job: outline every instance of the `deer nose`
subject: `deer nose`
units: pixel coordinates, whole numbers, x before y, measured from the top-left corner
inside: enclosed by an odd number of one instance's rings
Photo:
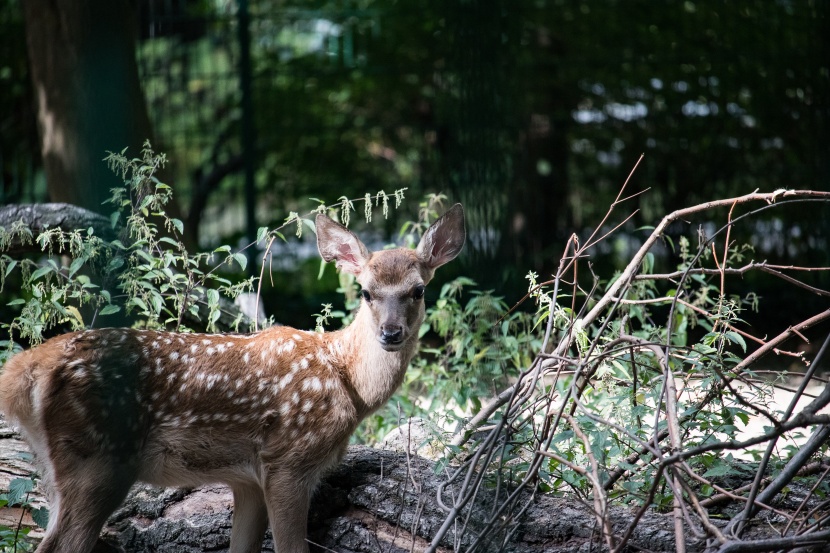
[[[397,344],[401,342],[403,338],[403,328],[400,326],[392,326],[382,325],[380,331],[380,339],[383,344]]]

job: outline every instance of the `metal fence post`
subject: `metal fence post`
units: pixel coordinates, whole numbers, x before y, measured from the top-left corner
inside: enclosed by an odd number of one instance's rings
[[[238,38],[240,49],[239,77],[240,81],[242,117],[241,124],[241,141],[243,152],[245,212],[246,220],[246,242],[250,243],[256,240],[257,229],[256,212],[255,159],[255,129],[253,123],[252,78],[250,44],[250,16],[248,8],[248,0],[239,0],[237,13],[238,27]],[[255,248],[247,248],[246,252],[248,257],[248,270],[251,275],[257,274],[255,263],[256,259]]]

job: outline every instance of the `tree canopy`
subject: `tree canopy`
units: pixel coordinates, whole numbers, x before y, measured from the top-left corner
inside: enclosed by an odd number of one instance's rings
[[[650,189],[637,200],[646,224],[665,212],[711,197],[792,186],[825,188],[830,170],[827,148],[830,88],[827,5],[817,1],[680,2],[547,0],[516,2],[501,0],[295,1],[249,0],[252,100],[258,225],[282,219],[308,197],[359,196],[369,192],[407,187],[410,198],[441,191],[467,204],[475,236],[473,263],[504,260],[502,272],[483,271],[500,283],[511,270],[549,270],[568,235],[595,224],[641,153],[646,155],[635,179],[637,190]],[[239,18],[236,3],[193,0],[177,3],[138,3],[137,56],[140,80],[159,149],[168,153],[173,165],[170,178],[184,204],[186,225],[206,243],[218,243],[245,230],[242,211],[244,157],[241,121]],[[20,104],[33,95],[18,50],[4,68],[10,103]],[[10,3],[2,39],[8,51],[22,37],[16,3]],[[20,139],[4,135],[4,174],[19,173]],[[7,124],[33,144],[30,109],[7,117]],[[809,224],[796,253],[811,256],[825,248],[808,245]],[[5,179],[7,201],[24,196]],[[116,119],[100,118],[100,128],[123,127]],[[30,166],[40,166],[39,152],[29,150]],[[91,10],[88,19],[105,21],[104,14]],[[95,145],[116,152],[127,144]],[[100,57],[100,71],[112,63]],[[119,91],[104,89],[108,99]]]

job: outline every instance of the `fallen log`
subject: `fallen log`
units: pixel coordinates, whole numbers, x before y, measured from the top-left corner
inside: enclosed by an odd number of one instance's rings
[[[309,518],[309,539],[312,551],[335,551],[339,553],[400,553],[424,550],[446,517],[436,500],[437,490],[443,479],[434,462],[400,452],[352,446],[339,466],[326,477],[315,496]],[[123,505],[110,517],[101,538],[116,550],[132,553],[151,551],[163,553],[227,552],[229,547],[232,507],[232,497],[229,489],[221,485],[207,485],[192,489],[165,489],[137,484]],[[505,526],[514,530],[510,543],[488,543],[482,551],[508,551],[514,553],[559,553],[605,549],[589,506],[572,498],[559,498],[540,495],[533,500],[521,520],[504,520]],[[0,418],[0,491],[7,490],[10,479],[29,476],[34,468],[27,446]],[[640,520],[627,551],[675,551],[673,521],[669,515],[649,513]],[[446,553],[469,546],[492,505],[476,504],[466,526],[449,533],[440,551]],[[12,528],[19,524],[32,530],[27,539],[37,543],[44,533],[22,509],[6,507],[0,510],[0,525]],[[610,516],[614,529],[624,529],[633,519],[632,510],[613,507]],[[30,499],[34,506],[45,505],[42,489],[36,487]],[[688,536],[687,551],[704,551],[706,545]],[[263,551],[274,552],[269,531],[264,542]],[[461,543],[455,543],[456,532]]]

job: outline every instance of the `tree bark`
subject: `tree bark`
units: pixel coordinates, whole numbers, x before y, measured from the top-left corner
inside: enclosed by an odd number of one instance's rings
[[[41,148],[49,195],[52,201],[70,203],[97,211],[109,195],[109,189],[120,184],[118,177],[107,168],[103,160],[107,153],[128,147],[137,156],[144,141],[152,138],[151,126],[139,81],[135,53],[135,26],[133,5],[126,0],[26,0],[23,4],[28,51],[34,92],[36,99]]]

